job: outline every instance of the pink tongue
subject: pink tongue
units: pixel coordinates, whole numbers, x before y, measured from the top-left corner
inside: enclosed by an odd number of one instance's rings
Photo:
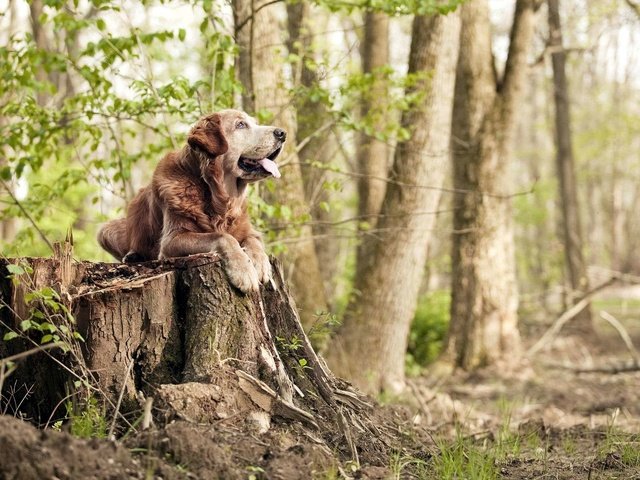
[[[274,178],[280,178],[281,176],[277,164],[273,161],[267,158],[264,159],[260,160],[259,161],[260,165],[267,171],[272,174]]]

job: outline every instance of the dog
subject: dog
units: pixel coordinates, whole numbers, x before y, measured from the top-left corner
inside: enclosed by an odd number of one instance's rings
[[[255,291],[271,277],[271,266],[259,233],[252,227],[247,211],[247,185],[269,177],[280,178],[280,172],[275,161],[282,149],[286,139],[286,130],[273,126],[262,126],[246,113],[235,110],[224,110],[201,118],[190,130],[186,144],[181,150],[169,153],[157,165],[150,184],[139,191],[128,207],[126,217],[106,223],[98,233],[98,243],[118,260],[130,263],[213,252],[220,256],[231,284],[244,292]]]

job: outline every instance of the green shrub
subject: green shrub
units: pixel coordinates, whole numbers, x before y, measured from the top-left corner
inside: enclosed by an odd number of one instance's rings
[[[446,290],[430,292],[420,298],[414,319],[410,328],[407,356],[407,370],[409,374],[418,374],[421,368],[434,361],[439,354],[448,328],[450,316],[450,292]]]

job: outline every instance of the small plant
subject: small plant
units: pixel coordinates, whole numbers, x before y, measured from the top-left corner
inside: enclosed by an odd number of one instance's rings
[[[330,312],[317,312],[315,315],[315,320],[308,332],[308,337],[314,345],[321,345],[325,343],[329,337],[341,323],[337,315]]]
[[[5,324],[2,325],[8,330],[3,337],[4,342],[17,338],[27,336],[31,333],[40,332],[39,345],[52,343],[64,352],[71,350],[77,341],[83,341],[82,337],[75,329],[76,322],[70,311],[61,299],[59,293],[49,286],[39,289],[31,289],[23,296],[28,312],[28,317],[20,321],[18,331]],[[20,264],[10,264],[6,267],[9,274],[7,276],[15,287],[19,286],[23,280],[33,273],[32,267],[25,263]],[[6,303],[2,307],[11,308]]]
[[[390,468],[391,474],[390,479],[395,479],[399,480],[405,478],[409,475],[412,477],[423,478],[427,478],[428,472],[428,465],[426,461],[409,455],[404,455],[399,452],[394,452],[390,458]]]
[[[66,403],[67,417],[69,420],[71,434],[81,438],[107,438],[108,423],[104,409],[94,397],[89,397],[83,405],[79,406],[70,401]]]
[[[571,436],[567,436],[563,438],[562,443],[562,448],[568,455],[572,455],[576,453],[577,449],[575,441]]]
[[[621,431],[616,427],[615,423],[619,414],[619,409],[616,409],[612,414],[608,422],[604,440],[599,446],[598,451],[598,458],[604,460],[609,456],[614,454],[619,462],[627,466],[634,467],[640,466],[640,436],[626,433]]]
[[[299,349],[302,345],[301,339],[294,335],[289,341],[283,337],[275,337],[279,348],[292,352],[294,352]]]
[[[67,410],[67,418],[71,423],[71,433],[80,436],[106,436],[106,421],[94,395],[98,390],[92,386],[91,375],[85,364],[80,344],[84,340],[78,331],[75,319],[71,312],[67,303],[58,292],[51,287],[36,288],[32,276],[33,270],[27,262],[6,265],[8,276],[15,289],[22,291],[25,309],[17,312],[11,306],[0,299],[0,308],[10,309],[16,320],[10,325],[0,320],[0,326],[4,329],[3,341],[8,342],[19,339],[32,347],[25,350],[0,360],[0,390],[8,376],[14,371],[19,360],[35,354],[42,353],[59,365],[72,377],[72,392],[66,397],[74,402],[59,402],[58,406],[65,406]],[[8,404],[7,399],[0,398],[5,405],[0,405],[0,411],[7,413]],[[20,403],[11,408],[14,414],[20,414]],[[56,420],[52,428],[60,429],[63,424]],[[55,417],[55,410],[49,420]],[[55,355],[55,351],[63,355]]]
[[[245,469],[249,472],[249,476],[248,474],[247,480],[256,480],[259,478],[265,478],[262,474],[266,471],[262,468],[257,466],[247,466]]]
[[[439,455],[434,457],[433,466],[433,478],[444,479],[451,479],[455,478],[473,480],[488,480],[497,479],[499,475],[499,470],[496,464],[496,459],[495,454],[491,449],[486,446],[481,447],[474,445],[472,441],[466,439],[458,429],[454,442],[442,441],[438,442],[438,447],[440,451]]]

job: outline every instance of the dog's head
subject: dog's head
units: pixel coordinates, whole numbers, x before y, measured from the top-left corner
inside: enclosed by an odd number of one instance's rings
[[[286,138],[286,131],[273,126],[261,126],[251,117],[243,112],[235,110],[224,110],[202,118],[192,129],[188,137],[188,143],[192,148],[200,151],[210,158],[221,157],[221,166],[225,176],[232,176],[247,182],[253,182],[272,176],[279,178],[281,174],[275,161],[282,149]]]

